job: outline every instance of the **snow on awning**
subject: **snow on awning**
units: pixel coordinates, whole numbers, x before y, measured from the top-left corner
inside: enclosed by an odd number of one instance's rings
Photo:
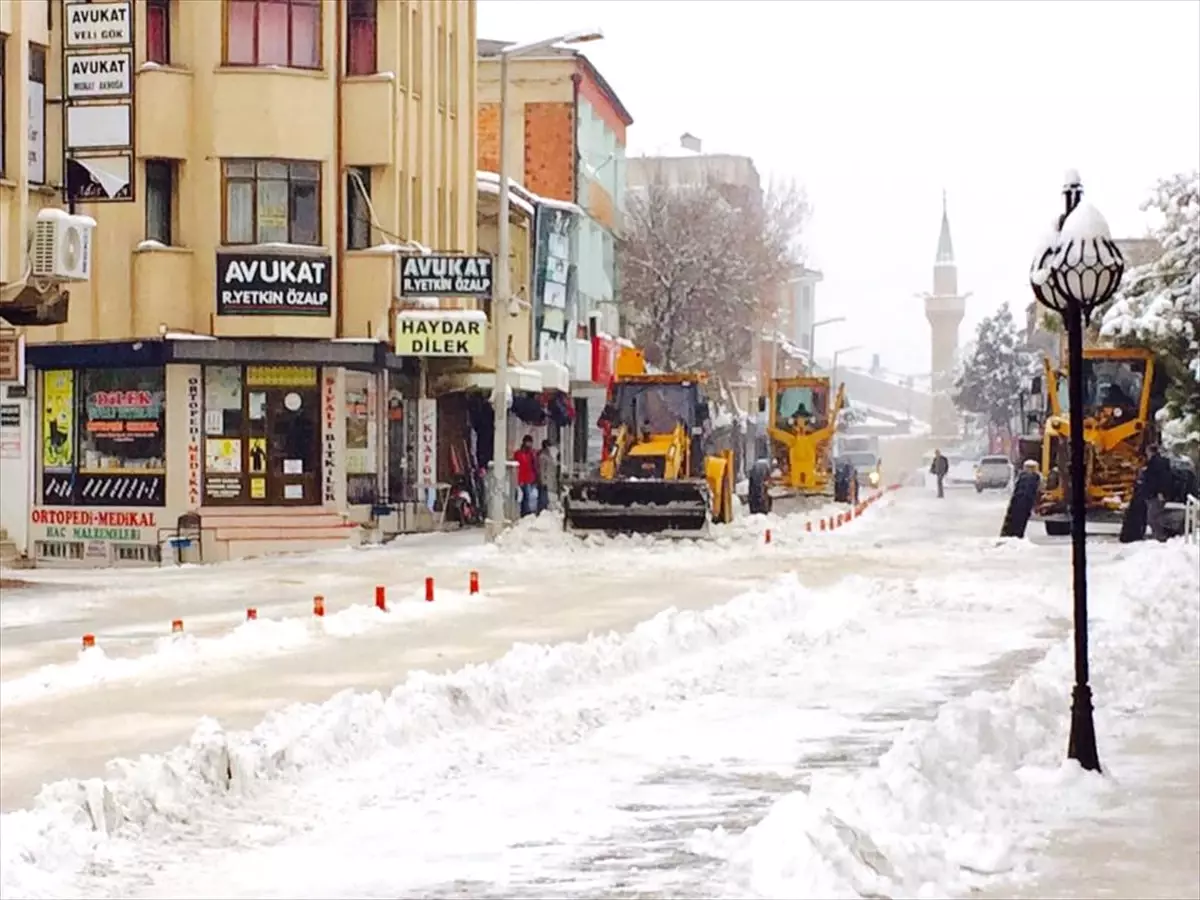
[[[522,201],[530,205],[542,205],[580,216],[584,215],[584,210],[574,203],[541,196],[527,189],[510,177],[508,180],[510,192],[510,198],[513,202]],[[498,194],[500,182],[499,175],[493,172],[478,170],[476,174],[477,187],[489,193]]]
[[[570,388],[570,372],[566,366],[552,360],[537,360],[526,363],[525,367],[541,375],[543,390],[555,390],[567,393]]]
[[[445,321],[449,320],[487,322],[487,315],[482,310],[472,309],[443,309],[425,308],[423,309],[403,309],[397,312],[398,319],[427,321],[432,320]]]
[[[510,190],[509,199],[512,206],[520,210],[530,217],[534,216],[535,210],[534,205],[521,196],[517,192]],[[500,190],[498,182],[493,183],[489,182],[480,181],[476,183],[478,190],[498,197]]]
[[[507,371],[507,386],[512,390],[540,393],[544,387],[540,371],[520,366],[510,366]],[[461,384],[463,388],[475,388],[489,391],[494,390],[496,381],[494,372],[478,372],[461,375],[449,376],[453,382]]]

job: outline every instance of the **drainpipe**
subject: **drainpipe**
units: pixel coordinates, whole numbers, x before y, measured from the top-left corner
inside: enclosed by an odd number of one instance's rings
[[[335,92],[334,119],[336,150],[333,167],[335,198],[335,244],[333,251],[336,286],[335,294],[337,303],[335,318],[335,333],[337,337],[344,337],[344,300],[345,294],[343,281],[345,237],[345,186],[343,124],[343,98],[341,92],[345,60],[343,32],[345,9],[339,4],[334,20],[336,48],[335,52],[336,68],[334,75]]]

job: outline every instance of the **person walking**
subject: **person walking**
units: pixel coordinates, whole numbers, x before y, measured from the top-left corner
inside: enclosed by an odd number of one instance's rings
[[[538,491],[537,510],[539,514],[551,507],[552,500],[557,497],[559,488],[559,476],[557,450],[549,439],[543,440],[537,460]]]
[[[514,459],[517,463],[517,472],[520,497],[520,516],[524,517],[533,514],[535,501],[534,493],[538,482],[537,465],[537,457],[533,449],[533,437],[527,434],[523,438],[520,448],[514,453]]]
[[[948,459],[940,453],[940,449],[935,449],[934,457],[931,464],[930,473],[935,475],[937,487],[937,498],[944,498],[944,480],[948,472],[949,466]]]
[[[1022,465],[1022,470],[1015,480],[1012,494],[1001,532],[1001,537],[1010,537],[1023,538],[1030,517],[1036,505],[1037,497],[1041,482],[1041,478],[1038,461],[1026,460]]]
[[[1165,522],[1165,505],[1172,486],[1173,474],[1170,461],[1161,454],[1157,444],[1151,444],[1148,448],[1148,457],[1142,475],[1146,509],[1146,521],[1155,540],[1163,543],[1168,539]]]

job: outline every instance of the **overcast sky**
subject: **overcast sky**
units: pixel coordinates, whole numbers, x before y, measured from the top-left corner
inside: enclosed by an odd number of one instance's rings
[[[967,341],[979,319],[1009,301],[1015,313],[1028,303],[1027,269],[1038,238],[1061,208],[1059,194],[1064,168],[1078,168],[1088,196],[1107,217],[1115,237],[1142,235],[1148,220],[1138,208],[1158,176],[1200,166],[1200,4],[1196,0],[899,2],[768,0],[478,0],[479,37],[526,41],[599,25],[606,38],[584,48],[636,120],[628,135],[630,155],[674,145],[685,130],[702,138],[705,151],[750,155],[765,177],[794,178],[805,187],[814,210],[805,241],[810,263],[826,274],[817,295],[819,317],[845,315],[849,322],[820,330],[817,353],[863,343],[892,370],[919,373],[929,369],[929,336],[918,293],[930,290],[944,187],[947,192],[961,290],[972,292],[959,341]]]

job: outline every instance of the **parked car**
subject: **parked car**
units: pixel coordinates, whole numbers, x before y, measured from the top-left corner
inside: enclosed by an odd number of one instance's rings
[[[1007,490],[1012,483],[1014,472],[1011,461],[1007,457],[1000,455],[989,455],[982,458],[975,468],[974,481],[976,491],[980,493],[986,489],[996,489]]]

